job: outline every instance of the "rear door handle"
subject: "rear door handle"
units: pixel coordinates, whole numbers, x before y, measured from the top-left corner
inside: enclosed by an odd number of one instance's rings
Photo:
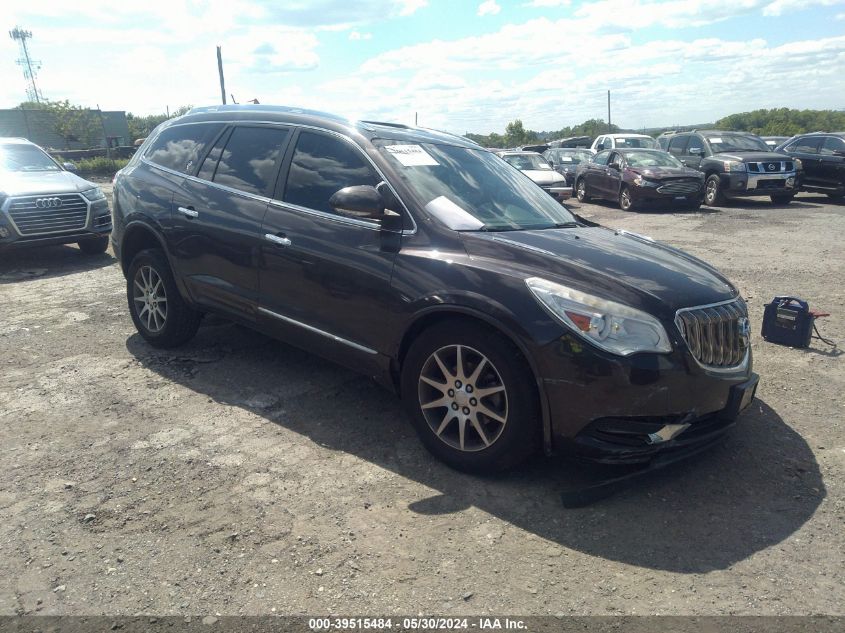
[[[263,237],[269,241],[276,245],[286,247],[291,245],[291,240],[286,237],[278,235],[268,233]]]
[[[192,208],[179,206],[177,207],[177,211],[187,217],[192,219],[198,217],[199,213]]]

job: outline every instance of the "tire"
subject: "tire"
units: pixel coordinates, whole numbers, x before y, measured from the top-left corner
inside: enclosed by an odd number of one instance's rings
[[[189,307],[181,296],[177,287],[167,259],[163,251],[159,249],[141,250],[133,259],[127,271],[127,297],[130,314],[138,332],[150,345],[160,348],[170,348],[179,346],[190,340],[196,333],[203,315]]]
[[[714,206],[722,204],[725,202],[725,197],[721,190],[721,185],[719,177],[717,174],[712,174],[705,180],[704,204],[710,206]]]
[[[590,200],[590,198],[586,192],[586,181],[582,178],[577,180],[575,184],[576,196],[579,202],[586,202]]]
[[[776,194],[770,196],[771,202],[777,205],[783,205],[788,204],[794,199],[794,194]]]
[[[103,236],[101,237],[87,239],[77,242],[79,249],[83,254],[90,255],[96,255],[105,253],[108,248],[109,242],[108,236]]]
[[[622,210],[627,212],[634,211],[637,205],[631,196],[630,189],[627,185],[623,185],[620,191],[619,198],[619,205]]]
[[[539,448],[541,432],[539,405],[533,373],[521,353],[511,342],[489,327],[465,320],[449,320],[425,329],[411,345],[402,367],[401,385],[403,404],[421,441],[432,454],[455,469],[480,474],[498,472],[512,467],[522,462]],[[471,396],[481,391],[489,392],[479,398]],[[479,367],[481,374],[474,376]]]

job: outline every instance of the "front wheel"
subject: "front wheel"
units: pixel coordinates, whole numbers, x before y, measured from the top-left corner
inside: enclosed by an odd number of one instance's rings
[[[584,178],[577,180],[576,187],[576,196],[579,202],[586,202],[590,199],[586,191],[586,184]]]
[[[770,196],[771,202],[778,205],[785,205],[790,203],[794,199],[794,194],[776,194]]]
[[[127,295],[130,313],[137,330],[146,341],[155,347],[170,348],[184,344],[195,335],[203,315],[189,307],[181,297],[165,254],[159,249],[148,249],[140,252],[133,258],[127,273]]]
[[[619,198],[619,202],[620,208],[624,211],[632,211],[635,207],[635,203],[631,195],[630,188],[624,184],[620,192]]]
[[[531,370],[519,351],[512,343],[484,325],[463,321],[450,321],[438,324],[424,331],[411,346],[402,368],[402,399],[416,431],[426,448],[437,457],[454,468],[467,472],[486,473],[501,471],[520,463],[536,450],[540,440],[539,407]]]
[[[707,178],[705,185],[704,203],[709,206],[713,206],[725,203],[725,198],[721,190],[721,184],[719,176],[716,173]]]
[[[87,255],[95,255],[105,253],[109,244],[109,240],[108,236],[103,236],[101,237],[91,238],[79,241],[77,244],[81,252]]]

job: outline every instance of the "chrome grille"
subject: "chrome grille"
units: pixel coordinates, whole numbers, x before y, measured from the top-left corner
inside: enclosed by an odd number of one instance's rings
[[[682,309],[677,312],[675,321],[690,351],[701,365],[718,369],[727,369],[740,365],[745,359],[749,344],[749,326],[746,303],[741,299],[708,306],[702,306]]]
[[[698,192],[701,188],[702,184],[699,180],[677,180],[675,181],[671,181],[657,188],[657,192],[664,194],[679,195]]]
[[[84,228],[87,222],[88,206],[84,198],[78,194],[56,194],[50,195],[19,197],[12,198],[9,204],[9,214],[21,235],[35,235],[56,233]],[[49,200],[48,206],[44,208],[43,200]],[[62,203],[58,206],[57,200]]]
[[[794,165],[792,161],[766,161],[764,162],[752,162],[748,163],[748,170],[752,172],[763,173],[781,173],[791,171],[794,169]]]

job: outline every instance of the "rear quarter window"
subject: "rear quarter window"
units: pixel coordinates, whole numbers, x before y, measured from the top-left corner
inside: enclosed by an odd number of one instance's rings
[[[149,147],[144,156],[148,160],[163,167],[185,174],[193,174],[200,158],[209,144],[214,140],[223,128],[223,123],[201,123],[193,124],[174,125],[162,131]]]

